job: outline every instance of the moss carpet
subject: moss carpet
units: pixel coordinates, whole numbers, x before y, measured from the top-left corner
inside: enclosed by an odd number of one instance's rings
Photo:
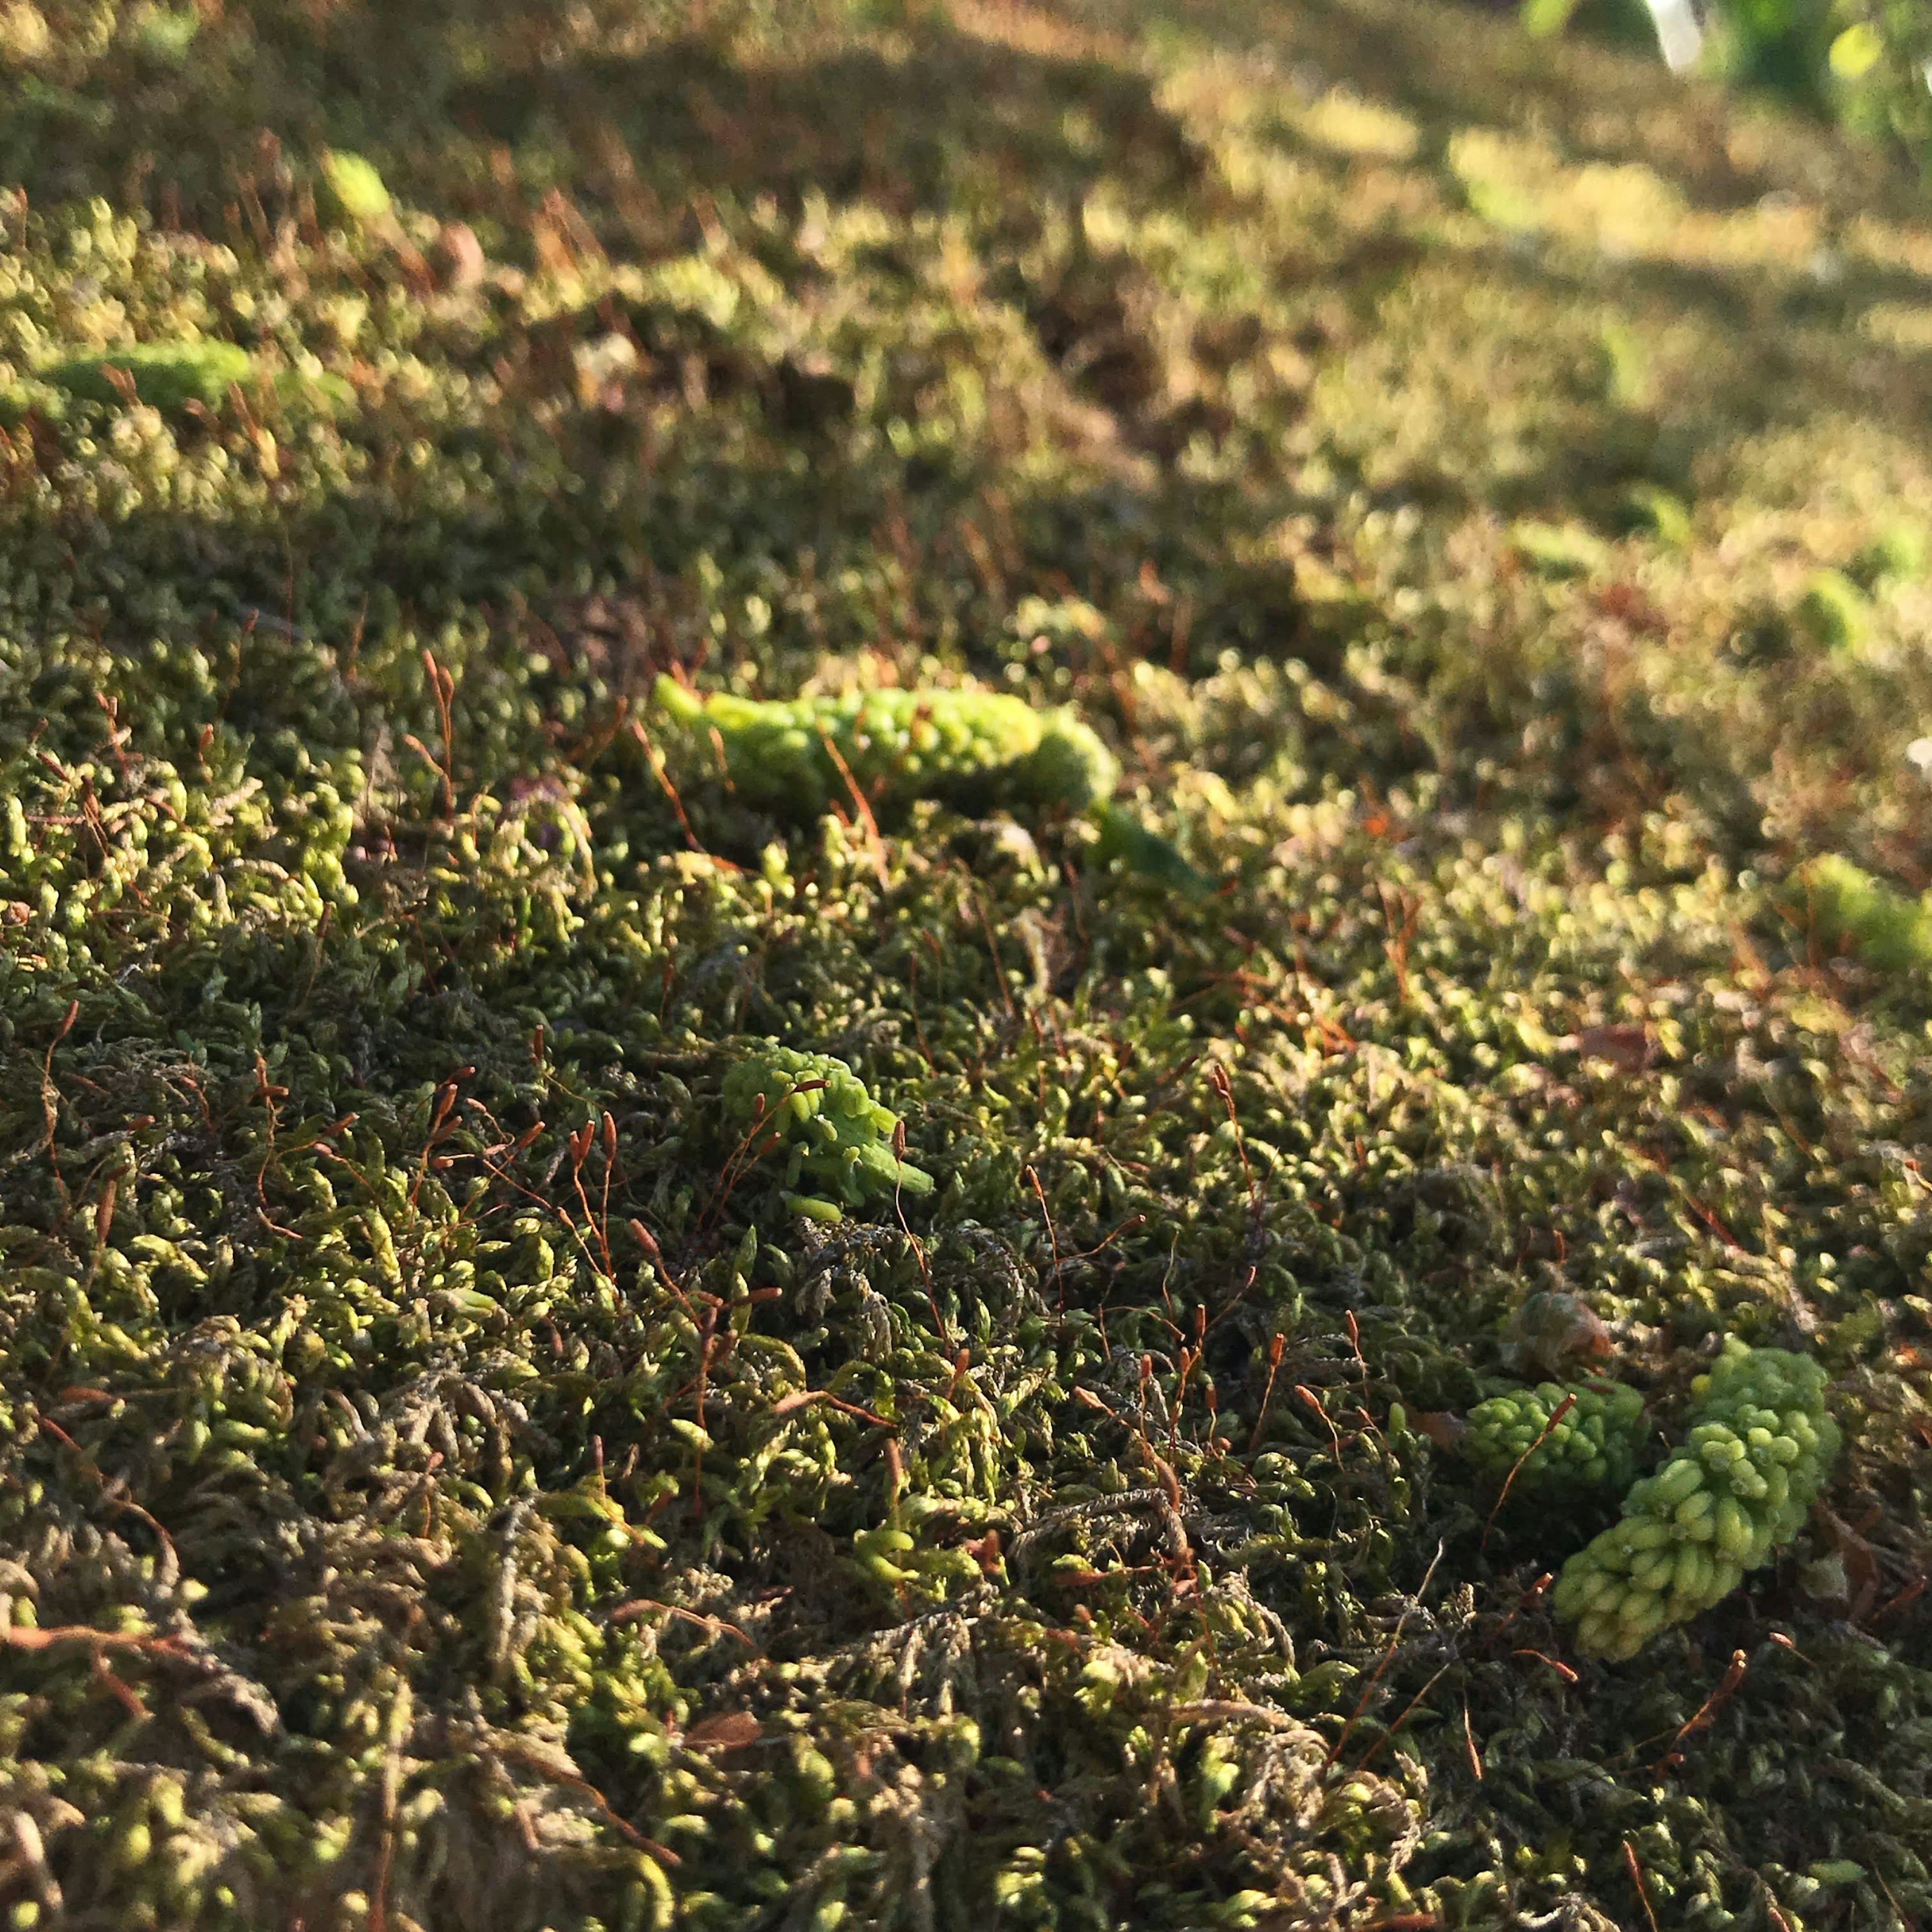
[[[1912,184],[1808,125],[1418,0],[950,0],[919,4],[10,0],[0,28],[0,1904],[11,1927],[464,1932],[989,1928],[1910,1928],[1932,1913],[1929,1006],[1932,626],[1932,224]],[[1817,1360],[1845,1446],[1796,1540],[1718,1605],[1616,1665],[1579,1654],[1550,1584],[1617,1501],[1512,1487],[1456,1442],[1468,1412],[1519,1382],[1585,1372],[1640,1391],[1654,1465],[1726,1335]],[[1213,883],[1196,897],[1132,868],[1065,811],[835,794],[816,816],[757,805],[651,699],[662,673],[749,698],[970,686],[1074,710],[1120,761],[1118,800]],[[843,1062],[813,1114],[933,1185],[827,1191],[766,1124],[774,1048]]]

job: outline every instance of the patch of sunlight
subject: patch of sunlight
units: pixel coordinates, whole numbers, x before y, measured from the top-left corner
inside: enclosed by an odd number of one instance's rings
[[[1333,150],[1358,156],[1406,161],[1414,154],[1419,143],[1419,132],[1413,120],[1388,105],[1360,97],[1344,88],[1334,88],[1321,95],[1296,117],[1300,130],[1312,140]]]
[[[1888,223],[1870,215],[1860,215],[1846,230],[1842,243],[1847,255],[1880,268],[1901,270],[1932,280],[1932,232]]]
[[[1448,161],[1474,212],[1498,226],[1540,230],[1621,255],[1657,253],[1664,238],[1683,221],[1684,200],[1671,184],[1641,163],[1565,166],[1546,145],[1488,130],[1468,128],[1455,136],[1449,143]]]
[[[1890,347],[1913,351],[1932,350],[1932,304],[1888,302],[1876,304],[1866,310],[1858,320],[1858,332],[1866,338]]]
[[[1493,226],[1510,230],[1538,232],[1594,248],[1610,256],[1674,261],[1689,266],[1808,267],[1817,256],[1820,226],[1816,210],[1792,197],[1771,197],[1741,212],[1717,213],[1692,208],[1675,184],[1644,164],[1566,165],[1546,143],[1474,128],[1456,134],[1448,144],[1448,160],[1472,212]]]

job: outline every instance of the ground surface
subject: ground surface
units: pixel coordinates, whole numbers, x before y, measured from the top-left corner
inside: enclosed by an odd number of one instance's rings
[[[764,5],[80,5],[2,9],[0,827],[0,1890],[17,1926],[394,1928],[1899,1926],[1932,1913],[1927,1284],[1929,976],[1838,957],[1778,888],[1808,856],[1838,852],[1908,892],[1932,882],[1930,587],[1864,556],[1932,494],[1932,224],[1880,161],[1627,64],[1404,4]],[[1718,1610],[1618,1667],[1576,1658],[1535,1588],[1610,1513],[1504,1504],[1442,1436],[1501,1373],[1511,1314],[1539,1288],[1582,1297],[1667,1436],[1723,1332],[1818,1354],[1849,1444],[1801,1543]],[[1104,866],[1078,823],[761,818],[660,743],[649,681],[665,667],[752,693],[973,679],[1080,707],[1122,754],[1136,807],[1225,884],[1198,905]],[[839,1054],[896,1112],[938,1190],[824,1226],[794,1218],[719,1098],[749,1040]],[[249,352],[246,380],[75,376],[76,358],[205,337]],[[330,147],[372,159],[394,202],[326,178]]]

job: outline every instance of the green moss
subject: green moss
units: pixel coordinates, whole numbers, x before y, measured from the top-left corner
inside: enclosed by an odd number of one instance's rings
[[[374,224],[391,215],[393,202],[377,168],[364,156],[343,149],[326,149],[320,160],[321,174],[332,213],[357,224]]]
[[[1826,854],[1809,862],[1795,878],[1790,903],[1796,914],[1808,921],[1813,938],[1827,949],[1848,948],[1866,962],[1884,971],[1900,972],[1932,962],[1932,916],[1923,899],[1904,895],[1839,855]]]
[[[37,379],[78,398],[117,406],[123,398],[116,371],[125,376],[140,400],[164,411],[179,412],[191,402],[214,409],[225,403],[230,386],[248,382],[253,372],[253,360],[244,350],[230,342],[203,340],[136,345],[55,362],[36,370]]]
[[[1797,616],[1801,626],[1814,643],[1832,651],[1853,652],[1864,646],[1870,633],[1870,605],[1866,594],[1852,578],[1839,572],[1827,570],[1814,574],[1797,605]]]
[[[1918,746],[1932,710],[1922,585],[1858,561],[1932,492],[1920,407],[1923,197],[1825,134],[1424,0],[1042,0],[1024,8],[594,7],[211,6],[178,62],[116,0],[0,9],[14,97],[0,132],[0,1803],[16,1899],[77,1925],[227,1932],[302,1923],[562,1932],[623,1927],[1643,1924],[1630,1856],[1660,1925],[1817,1918],[1828,1880],[1850,1921],[1932,1918],[1918,1828],[1932,1693],[1922,1204],[1932,1096],[1919,993],[1768,880],[1932,877]],[[1433,1447],[1509,1372],[1586,1385],[1609,1357],[1672,1444],[1720,1335],[1826,1364],[1845,1443],[1789,1562],[1652,1639],[1640,1669],[1582,1654],[1538,1582],[1604,1526],[1588,1485],[1498,1508],[1498,1476]],[[228,370],[164,406],[55,387],[45,366],[131,343],[228,346]],[[1804,579],[1828,568],[1874,586],[1860,650],[1790,649]],[[388,213],[350,219],[322,179],[325,146],[380,163]],[[1919,924],[1902,884],[1878,901],[1902,957]],[[910,772],[942,696],[962,735]],[[1745,1677],[1676,1744],[1744,1648]]]
[[[1621,1521],[1568,1562],[1555,1593],[1558,1615],[1578,1623],[1577,1643],[1585,1653],[1625,1660],[1667,1625],[1696,1618],[1730,1594],[1747,1574],[1766,1564],[1800,1528],[1841,1446],[1839,1428],[1825,1410],[1825,1372],[1815,1360],[1775,1349],[1751,1349],[1732,1337],[1711,1373],[1697,1379],[1688,1440],[1657,1472],[1632,1487]]]
[[[1568,1490],[1625,1490],[1634,1477],[1637,1459],[1649,1430],[1640,1392],[1619,1384],[1544,1384],[1494,1394],[1471,1411],[1462,1444],[1464,1453],[1496,1482],[1509,1481],[1512,1494],[1550,1496]]]
[[[1927,534],[1920,525],[1898,523],[1887,528],[1859,552],[1848,574],[1868,593],[1886,584],[1916,582],[1923,578],[1927,568],[1928,548]]]
[[[848,1205],[859,1206],[873,1196],[925,1196],[933,1192],[933,1178],[896,1150],[903,1124],[891,1111],[875,1102],[845,1063],[826,1054],[800,1053],[768,1042],[755,1048],[725,1078],[722,1093],[728,1117],[745,1136],[737,1154],[756,1162],[775,1150],[782,1156],[784,1183],[794,1187],[802,1176],[826,1187]]]
[[[811,816],[851,800],[854,784],[868,802],[900,803],[921,796],[940,796],[974,806],[999,800],[1024,806],[1058,805],[1078,812],[1105,802],[1117,784],[1118,764],[1090,728],[1067,712],[1042,712],[1017,697],[979,691],[885,689],[792,703],[750,700],[721,692],[700,701],[665,676],[657,681],[657,707],[683,728],[694,754],[722,746],[725,777],[748,798]]]

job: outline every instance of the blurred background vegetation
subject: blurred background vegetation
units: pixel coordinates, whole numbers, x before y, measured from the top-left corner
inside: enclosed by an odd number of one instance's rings
[[[1932,170],[1932,11],[1922,0],[1522,0],[1521,15],[1529,32],[1543,36],[1571,30],[1636,47],[1654,48],[1672,67],[1714,74],[1742,86],[1765,88],[1866,139],[1901,147],[1923,168]]]

